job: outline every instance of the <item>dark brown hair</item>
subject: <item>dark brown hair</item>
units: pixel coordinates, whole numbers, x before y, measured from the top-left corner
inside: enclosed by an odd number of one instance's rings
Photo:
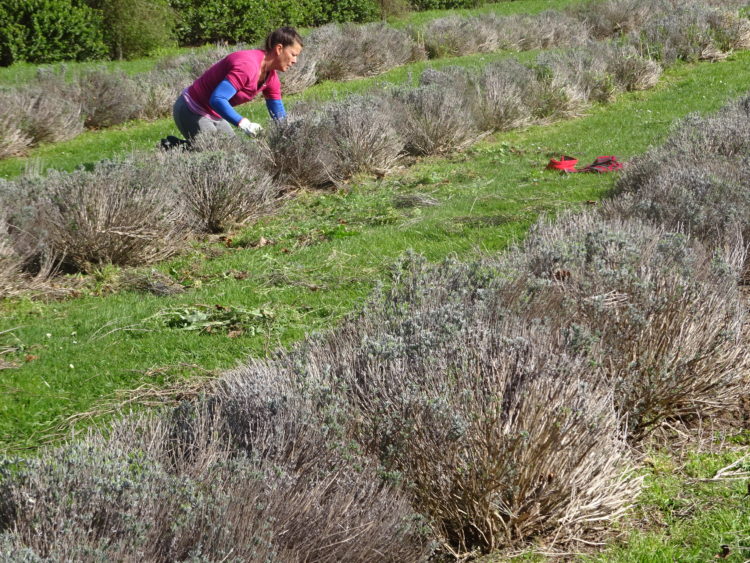
[[[301,37],[294,27],[280,27],[269,34],[266,38],[264,46],[264,50],[268,52],[272,51],[275,45],[280,44],[285,47],[295,44],[304,45]]]

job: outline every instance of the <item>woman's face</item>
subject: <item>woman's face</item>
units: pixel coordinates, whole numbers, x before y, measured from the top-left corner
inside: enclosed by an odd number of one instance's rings
[[[277,59],[275,69],[284,72],[289,69],[292,65],[296,63],[298,57],[303,47],[297,43],[284,47],[280,44],[277,44],[275,51],[277,55]]]

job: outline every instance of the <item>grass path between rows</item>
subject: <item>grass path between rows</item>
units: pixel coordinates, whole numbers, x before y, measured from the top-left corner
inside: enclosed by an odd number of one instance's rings
[[[609,106],[594,108],[583,118],[492,137],[451,158],[432,158],[379,181],[364,178],[335,193],[302,193],[275,215],[231,236],[234,242],[196,245],[191,252],[158,267],[190,288],[184,295],[165,297],[127,293],[106,294],[115,270],[104,269],[94,280],[94,287],[79,298],[50,303],[28,300],[0,302],[0,358],[19,367],[0,371],[0,448],[11,450],[34,447],[68,416],[87,410],[111,393],[145,384],[161,385],[207,370],[226,370],[249,355],[262,355],[294,342],[312,330],[327,329],[362,303],[377,280],[386,278],[389,265],[409,248],[435,261],[452,255],[463,260],[501,250],[522,236],[539,215],[582,206],[607,194],[615,175],[560,175],[543,169],[551,155],[572,154],[585,163],[604,153],[627,159],[664,140],[673,121],[692,111],[711,112],[747,89],[744,73],[750,53],[740,53],[721,63],[684,66],[670,70],[655,91],[628,94]],[[164,311],[181,306],[188,314],[197,304],[265,311],[266,315],[242,334],[204,333],[167,328],[160,320]],[[253,246],[262,238],[274,244]]]

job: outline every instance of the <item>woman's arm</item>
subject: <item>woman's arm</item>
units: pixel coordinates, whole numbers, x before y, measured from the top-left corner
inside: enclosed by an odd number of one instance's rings
[[[231,105],[229,101],[236,93],[237,91],[227,79],[224,79],[216,88],[211,95],[209,102],[212,109],[217,112],[220,116],[234,125],[238,125],[243,118]]]
[[[281,99],[266,99],[266,105],[269,113],[272,119],[277,120],[282,119],[286,117],[286,112],[283,103]]]

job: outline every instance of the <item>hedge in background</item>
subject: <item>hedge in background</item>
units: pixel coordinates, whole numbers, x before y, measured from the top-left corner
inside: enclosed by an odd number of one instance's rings
[[[69,60],[94,60],[104,58],[108,51],[103,39],[101,19],[97,12],[86,6],[67,0],[5,0],[0,7],[0,65],[7,66],[15,62],[48,63]]]
[[[176,44],[175,30],[177,15],[166,0],[85,0],[89,7],[99,10],[103,19],[103,33],[105,42],[109,49],[109,56],[113,59],[130,59],[149,55],[159,48],[172,46]]]
[[[373,21],[379,17],[380,11],[376,0],[342,0],[335,2],[325,2],[321,0],[281,0],[271,3],[259,0],[229,0],[222,2],[207,2],[196,0],[170,0],[170,5],[180,14],[180,22],[177,28],[177,36],[181,44],[194,45],[221,41],[254,43],[261,40],[273,29],[283,25],[302,26],[312,26],[332,22],[358,22]]]
[[[411,0],[411,4],[414,9],[419,10],[445,9],[458,8],[474,8],[486,3],[486,0]]]

